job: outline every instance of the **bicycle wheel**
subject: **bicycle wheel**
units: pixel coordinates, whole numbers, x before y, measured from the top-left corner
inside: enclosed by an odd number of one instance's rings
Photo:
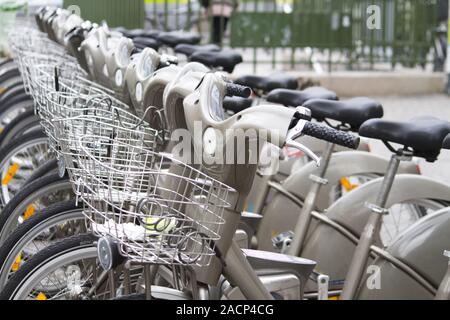
[[[58,173],[58,160],[55,158],[51,158],[44,163],[40,166],[34,171],[33,172],[26,182],[26,184],[29,184],[41,177],[52,174]]]
[[[121,296],[125,292],[134,293],[139,281],[142,277],[142,268],[135,268],[130,270],[128,280],[124,280],[123,268],[116,268],[113,273],[103,270],[98,261],[97,256],[96,237],[91,234],[83,234],[70,237],[49,246],[36,254],[16,272],[12,276],[0,294],[0,300],[22,300],[26,299],[43,300],[69,299],[73,300],[109,299],[117,294]],[[114,287],[113,296],[110,287]]]
[[[52,245],[37,253],[12,276],[0,294],[0,300],[21,300],[30,299],[34,300],[67,299],[88,299],[93,296],[97,298],[109,298],[108,280],[104,278],[101,284],[97,281],[105,277],[99,276],[104,272],[97,263],[97,249],[95,245],[96,237],[90,234],[84,234],[71,237]]]
[[[28,218],[48,206],[55,203],[72,199],[74,197],[73,188],[67,177],[61,177],[56,173],[44,176],[34,181],[21,190],[4,208],[0,216],[0,244],[2,244],[11,233],[22,223]]]
[[[25,100],[31,100],[31,97],[26,94],[25,91],[24,87],[20,86],[18,86],[10,90],[3,95],[2,96],[0,102],[0,114],[5,110],[10,107]]]
[[[6,145],[6,144],[20,136],[37,128],[40,128],[40,119],[35,113],[32,107],[24,107],[14,111],[14,115],[8,116],[7,119],[3,118],[0,121],[6,120],[0,124],[0,148]]]
[[[0,83],[1,83],[15,77],[19,77],[21,76],[19,71],[17,68],[17,66],[12,66],[8,65],[8,67],[1,68],[0,73]]]
[[[396,204],[389,209],[389,213],[383,216],[382,224],[379,235],[382,246],[388,246],[396,237],[399,234],[418,220],[426,215],[441,209],[447,206],[447,204],[432,200],[426,199],[417,199],[415,200]],[[338,200],[342,196],[356,188],[374,179],[379,178],[378,175],[368,173],[355,176],[342,178],[338,184],[332,188],[330,196],[333,202]]]
[[[7,239],[0,248],[0,292],[6,284],[9,278],[25,263],[36,253],[54,243],[70,236],[86,232],[85,220],[81,206],[76,204],[74,200],[54,204],[28,219],[15,230]]]
[[[4,80],[0,82],[0,101],[10,92],[15,89],[21,87],[23,88],[23,82],[20,76],[16,76]]]
[[[35,169],[52,157],[48,144],[48,139],[44,133],[39,129],[28,133],[9,143],[0,150],[0,170],[1,176],[0,208],[4,207],[20,189]]]
[[[20,100],[19,102],[14,102],[3,108],[2,109],[0,113],[0,130],[4,130],[7,125],[17,117],[23,113],[29,110],[34,110],[34,105],[33,101],[27,98],[27,99]]]
[[[429,199],[417,199],[415,200],[396,204],[389,209],[389,213],[383,216],[383,220],[380,232],[380,239],[383,246],[388,246],[394,241],[397,236],[421,218],[427,215],[449,206],[449,203],[444,203]]]

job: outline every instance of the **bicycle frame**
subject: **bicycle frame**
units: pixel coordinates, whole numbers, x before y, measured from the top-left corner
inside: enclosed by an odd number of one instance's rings
[[[321,169],[311,162],[296,171],[281,184],[274,182],[268,182],[268,188],[274,189],[276,193],[272,200],[262,211],[263,217],[257,233],[258,244],[258,248],[271,251],[275,250],[272,243],[272,235],[291,230],[294,225],[298,222],[299,216],[299,207],[303,207],[303,203],[311,189],[312,185],[318,183],[311,180],[310,176],[317,176],[326,180],[326,184],[322,185],[319,191],[315,193],[312,209],[319,212],[323,212],[333,204],[330,200],[330,194],[333,187],[339,183],[342,177],[347,177],[370,173],[377,176],[383,176],[388,165],[388,160],[382,157],[367,152],[355,151],[333,152],[324,176],[320,173]],[[418,174],[417,166],[410,162],[402,164],[399,169],[399,173]],[[280,212],[283,212],[283,219],[280,219]],[[351,166],[347,165],[352,162]]]
[[[313,217],[317,221],[313,221],[302,252],[303,257],[316,261],[321,271],[330,276],[330,289],[341,289],[347,271],[349,267],[352,254],[367,221],[372,213],[370,209],[361,204],[368,202],[373,203],[382,183],[382,178],[378,178],[363,185],[337,201],[328,209],[326,215],[321,213],[313,212]],[[386,209],[397,203],[407,202],[417,199],[432,199],[445,202],[450,200],[450,188],[446,185],[422,176],[406,174],[400,174],[396,176],[386,204]],[[309,284],[307,290],[315,291],[314,285]],[[375,246],[379,246],[381,241],[378,237],[375,241]]]

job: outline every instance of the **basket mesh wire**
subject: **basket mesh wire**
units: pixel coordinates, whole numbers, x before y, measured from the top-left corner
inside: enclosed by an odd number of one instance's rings
[[[99,140],[97,136],[87,135],[79,138],[81,152],[78,158],[81,174],[79,194],[85,205],[84,213],[91,222],[91,228],[98,236],[108,236],[114,238],[119,245],[121,254],[134,262],[175,265],[208,265],[215,254],[215,244],[220,238],[220,228],[224,222],[223,211],[230,206],[229,197],[233,190],[224,184],[209,177],[195,168],[174,159],[171,155],[155,152],[134,144],[124,139],[103,138]],[[162,169],[167,162],[171,164],[169,170]]]
[[[75,62],[75,59],[67,54],[64,48],[58,44],[50,40],[47,35],[33,28],[25,27],[18,27],[9,33],[8,40],[15,62],[18,64],[19,70],[22,76],[26,93],[30,94],[30,64],[26,63],[25,59],[30,56],[35,56],[36,59],[52,59],[63,63],[67,61],[71,61]]]
[[[233,190],[224,184],[209,177],[196,168],[178,161],[169,155],[156,152],[162,134],[151,128],[149,124],[127,111],[129,107],[120,101],[124,99],[123,92],[114,92],[86,79],[86,75],[74,59],[67,54],[64,48],[48,39],[47,35],[31,28],[17,28],[8,35],[12,50],[24,80],[26,90],[35,100],[36,109],[42,120],[42,124],[60,161],[68,172],[77,197],[83,201],[85,208],[84,213],[91,225],[92,231],[100,236],[109,236],[117,240],[122,255],[135,262],[175,265],[208,265],[215,254],[215,244],[220,238],[220,227],[224,224],[223,211],[230,206],[228,199]],[[163,169],[170,162],[170,170]]]
[[[62,157],[60,158],[68,172],[70,180],[73,184],[75,193],[79,195],[78,188],[80,181],[80,172],[79,163],[80,145],[78,141],[80,136],[88,134],[98,138],[97,143],[90,146],[94,148],[100,148],[102,141],[112,138],[127,141],[136,145],[144,147],[150,150],[155,150],[157,143],[157,132],[151,128],[148,124],[126,111],[116,105],[111,105],[108,99],[97,97],[91,99],[88,107],[80,109],[73,109],[72,113],[74,117],[55,119],[55,136],[58,137],[57,141],[58,145],[58,152]],[[103,174],[99,170],[98,174]]]

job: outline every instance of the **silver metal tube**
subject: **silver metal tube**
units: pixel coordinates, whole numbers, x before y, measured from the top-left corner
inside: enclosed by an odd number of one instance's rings
[[[233,240],[225,258],[225,265],[223,269],[223,272],[228,281],[232,284],[238,286],[244,295],[249,300],[272,300],[274,299],[270,293],[266,288],[247,260],[242,251]]]
[[[349,269],[347,273],[341,298],[343,300],[350,300],[354,298],[361,281],[369,258],[370,248],[374,242],[375,237],[379,232],[382,220],[382,214],[373,212],[369,218],[359,240],[358,244],[353,255]],[[397,172],[400,161],[400,157],[394,154],[391,158],[387,172],[383,180],[375,205],[381,208],[385,207],[387,198],[389,194]]]
[[[322,183],[319,181],[313,181],[310,189],[307,195],[302,209],[297,221],[294,231],[294,236],[288,250],[288,254],[295,256],[300,256],[304,241],[307,235],[310,224],[312,218],[311,213],[315,208],[316,200],[322,186]],[[333,151],[335,145],[329,142],[325,151],[322,157],[320,169],[318,177],[322,179],[324,178],[332,155]]]
[[[261,178],[261,186],[258,190],[254,203],[254,208],[253,212],[259,214],[261,214],[264,206],[265,205],[265,201],[270,188],[269,183],[273,176],[271,175],[262,175]]]
[[[152,265],[146,264],[144,266],[144,272],[145,290],[146,300],[152,300],[151,290],[152,280],[152,273],[151,266]]]
[[[108,271],[110,290],[110,298],[115,298],[116,296],[116,289],[115,278],[115,274],[114,269],[112,269]]]

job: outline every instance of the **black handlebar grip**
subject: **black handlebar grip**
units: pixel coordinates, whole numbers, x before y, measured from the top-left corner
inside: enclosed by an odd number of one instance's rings
[[[304,127],[302,131],[303,134],[323,140],[346,147],[352,149],[357,149],[360,142],[360,138],[352,134],[334,129],[329,127],[314,123],[310,122],[306,122]]]
[[[228,83],[227,85],[226,83],[226,96],[236,96],[238,97],[247,98],[251,95],[252,91],[249,87],[244,86],[232,83]]]

